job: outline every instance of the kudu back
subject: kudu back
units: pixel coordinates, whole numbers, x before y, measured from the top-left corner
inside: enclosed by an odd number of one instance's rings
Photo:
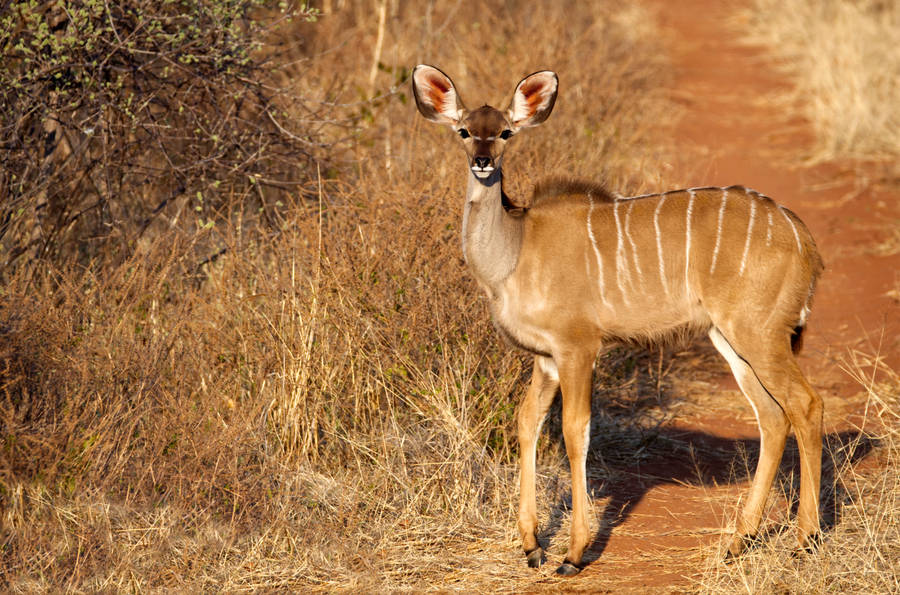
[[[585,462],[589,441],[592,366],[599,352],[622,341],[659,340],[684,332],[706,333],[730,366],[740,388],[754,408],[761,434],[760,456],[754,479],[727,551],[738,556],[758,531],[762,513],[791,428],[795,431],[800,451],[801,487],[798,518],[800,546],[812,548],[819,534],[818,508],[822,439],[822,400],[800,372],[792,348],[798,349],[822,263],[810,232],[795,214],[765,196],[744,187],[695,188],[627,198],[613,196],[600,185],[558,178],[537,184],[529,208],[515,208],[502,189],[502,159],[507,143],[523,129],[540,124],[550,115],[557,96],[558,78],[552,71],[538,71],[519,82],[506,112],[487,106],[468,111],[450,77],[432,66],[418,65],[412,73],[412,87],[418,109],[426,119],[450,126],[461,139],[469,171],[463,215],[462,242],[467,265],[488,297],[493,319],[502,336],[535,356],[532,380],[519,409],[520,483],[519,530],[529,566],[540,566],[545,556],[536,536],[535,444],[546,413],[559,387],[562,394],[563,433],[572,476],[572,525],[567,556],[556,572],[565,576],[579,573],[590,538]]]

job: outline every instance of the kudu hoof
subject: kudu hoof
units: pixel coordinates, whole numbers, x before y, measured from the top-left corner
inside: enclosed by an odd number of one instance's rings
[[[816,554],[823,540],[822,533],[817,531],[817,532],[801,538],[797,550],[796,548],[792,553],[793,558],[799,558],[806,555],[811,555]]]
[[[562,576],[572,576],[576,575],[582,571],[582,565],[578,564],[577,565],[567,560],[565,560],[556,570],[556,574]]]
[[[544,561],[544,553],[542,547],[537,547],[525,553],[526,554],[527,562],[529,567],[534,568],[539,568]]]
[[[727,550],[723,559],[724,563],[730,563],[734,561],[747,551],[755,548],[761,545],[762,541],[757,535],[735,535],[732,540]]]

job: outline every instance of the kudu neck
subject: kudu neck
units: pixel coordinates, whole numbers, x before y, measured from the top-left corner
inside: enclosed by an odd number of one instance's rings
[[[523,220],[520,214],[515,216],[508,213],[504,205],[501,168],[497,167],[488,178],[478,178],[470,169],[469,174],[463,220],[463,251],[467,262],[478,281],[492,297],[496,294],[500,284],[515,270],[521,247]]]

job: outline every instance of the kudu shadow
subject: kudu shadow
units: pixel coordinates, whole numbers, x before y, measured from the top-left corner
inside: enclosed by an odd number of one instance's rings
[[[637,397],[607,401],[595,391],[592,410],[591,449],[587,464],[590,494],[593,501],[608,499],[597,519],[597,529],[592,542],[582,560],[589,565],[601,557],[615,529],[627,522],[633,510],[654,487],[667,484],[714,486],[740,484],[748,487],[759,457],[760,442],[758,437],[743,439],[724,438],[710,433],[672,425],[664,413],[676,399],[672,390],[662,390],[658,378],[638,372],[630,383]],[[827,434],[824,438],[820,500],[821,527],[825,538],[840,521],[842,510],[850,501],[850,495],[836,479],[841,471],[865,458],[878,445],[876,440],[859,431],[849,430]],[[791,436],[788,441],[776,481],[777,488],[788,499],[793,519],[799,499],[799,456],[795,439]],[[538,539],[545,551],[552,538],[556,536],[571,505],[571,494],[564,489],[551,506],[549,520],[540,529]],[[555,403],[549,414],[558,421],[548,422],[551,439],[558,443],[560,452],[564,452],[559,421],[559,403]],[[765,542],[772,532],[761,526],[760,543]],[[656,416],[650,424],[646,423],[646,413],[652,410]],[[712,357],[712,353],[701,350],[699,355]],[[673,520],[672,530],[678,529],[677,520]],[[645,423],[632,423],[643,417]],[[737,500],[729,506],[736,507]]]

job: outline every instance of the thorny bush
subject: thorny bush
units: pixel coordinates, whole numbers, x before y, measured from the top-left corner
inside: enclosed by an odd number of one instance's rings
[[[276,9],[259,0],[189,0],[174,2],[143,0],[14,2],[0,10],[0,265],[4,279],[20,266],[33,269],[43,263],[77,263],[95,268],[124,260],[158,228],[179,226],[188,232],[212,227],[217,219],[238,212],[272,226],[285,193],[294,193],[325,152],[312,123],[302,132],[286,130],[286,106],[297,103],[271,82],[273,49],[265,44],[266,37],[291,18],[315,19],[316,11],[283,3]],[[222,246],[197,245],[194,250],[213,252]]]

